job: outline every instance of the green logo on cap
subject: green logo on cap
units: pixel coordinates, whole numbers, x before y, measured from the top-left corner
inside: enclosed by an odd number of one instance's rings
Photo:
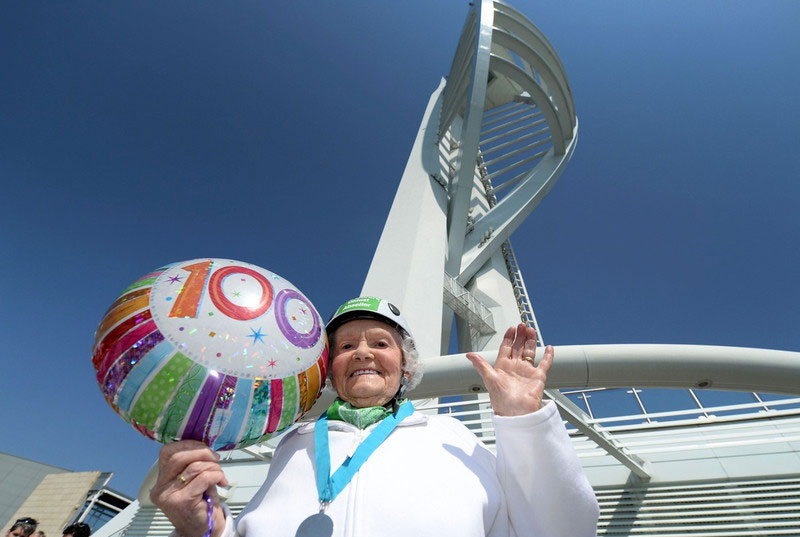
[[[359,297],[348,301],[339,308],[336,313],[336,316],[354,310],[359,310],[378,311],[381,299],[373,297]]]

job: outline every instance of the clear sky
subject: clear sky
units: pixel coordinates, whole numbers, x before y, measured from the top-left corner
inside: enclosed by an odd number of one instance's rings
[[[2,401],[0,451],[72,469],[115,471],[113,487],[133,495],[159,449],[116,416],[104,401],[94,379],[90,356],[93,333],[106,308],[132,280],[168,262],[207,256],[238,259],[266,267],[295,283],[325,316],[359,291],[429,96],[447,72],[468,7],[464,0],[407,0],[403,2],[91,2],[7,2],[0,18],[0,253]],[[763,347],[800,351],[800,181],[800,105],[796,102],[800,79],[800,3],[793,1],[513,1],[550,39],[567,69],[580,122],[580,142],[557,186],[511,238],[547,344],[678,343]]]

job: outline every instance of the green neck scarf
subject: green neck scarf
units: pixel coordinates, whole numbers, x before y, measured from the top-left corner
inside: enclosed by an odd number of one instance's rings
[[[337,420],[349,423],[357,427],[362,430],[392,414],[392,407],[378,406],[359,408],[355,407],[339,398],[337,398],[327,411],[327,416],[329,420]],[[405,398],[397,403],[398,406],[405,402]]]

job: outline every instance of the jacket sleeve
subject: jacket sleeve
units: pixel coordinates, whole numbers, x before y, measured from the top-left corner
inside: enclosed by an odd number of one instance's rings
[[[509,520],[514,534],[518,536],[553,537],[596,537],[599,509],[595,495],[581,466],[555,404],[550,401],[538,411],[527,415],[510,417],[494,416],[496,438],[497,460],[497,475],[505,494]]]

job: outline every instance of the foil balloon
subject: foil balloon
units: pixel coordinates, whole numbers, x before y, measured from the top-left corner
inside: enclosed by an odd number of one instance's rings
[[[263,268],[232,260],[205,258],[170,264],[144,276],[128,287],[107,311],[96,332],[92,360],[103,395],[116,412],[141,433],[162,443],[185,439],[197,439],[218,450],[233,449],[257,443],[292,425],[312,407],[322,390],[327,369],[327,341],[320,316],[308,299],[288,281]]]

